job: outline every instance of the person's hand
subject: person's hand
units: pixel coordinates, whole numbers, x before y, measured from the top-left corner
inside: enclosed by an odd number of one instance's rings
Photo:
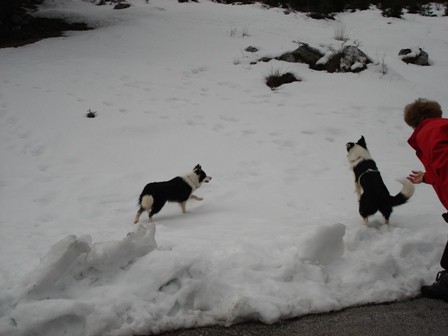
[[[423,182],[424,175],[425,173],[421,171],[417,171],[413,170],[410,175],[406,178],[414,184],[419,184]]]

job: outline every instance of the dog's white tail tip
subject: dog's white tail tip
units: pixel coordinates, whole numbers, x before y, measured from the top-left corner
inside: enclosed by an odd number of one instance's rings
[[[413,194],[415,190],[415,187],[413,183],[406,178],[401,178],[396,180],[403,185],[402,190],[400,191],[405,197],[409,199]]]

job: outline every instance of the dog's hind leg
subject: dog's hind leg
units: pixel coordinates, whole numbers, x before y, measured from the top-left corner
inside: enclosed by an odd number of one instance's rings
[[[142,197],[140,207],[136,215],[135,219],[134,224],[138,223],[139,219],[141,215],[145,210],[148,211],[149,215],[149,222],[152,222],[152,216],[154,199],[153,197],[149,195],[146,195]]]
[[[384,208],[380,209],[381,214],[383,215],[385,220],[385,224],[389,224],[389,219],[391,215],[392,211],[392,208],[386,207],[388,208]]]
[[[360,200],[359,205],[359,213],[363,219],[365,225],[368,225],[368,217],[375,214],[378,210],[378,206],[370,204],[367,193],[363,193]]]
[[[152,222],[152,217],[155,213],[156,214],[162,209],[166,202],[166,199],[162,199],[158,198],[154,199],[155,198],[151,197],[151,208],[148,215],[149,215],[149,222]]]
[[[135,217],[134,224],[137,224],[141,215],[145,210],[141,207],[140,207]]]
[[[360,201],[362,193],[362,189],[361,185],[357,182],[355,182],[355,190],[357,194],[358,198],[358,201]]]

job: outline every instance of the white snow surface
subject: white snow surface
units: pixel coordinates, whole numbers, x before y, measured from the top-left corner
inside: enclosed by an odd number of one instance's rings
[[[122,11],[77,0],[52,0],[38,14],[88,20],[96,30],[69,33],[64,37],[43,40],[25,47],[0,49],[0,335],[137,335],[205,325],[229,325],[250,319],[270,323],[301,315],[341,309],[349,306],[405,299],[417,295],[421,285],[434,281],[448,230],[440,215],[444,210],[430,185],[419,185],[409,203],[395,209],[388,227],[377,213],[366,227],[358,213],[353,177],[346,159],[345,144],[363,135],[392,195],[402,188],[395,180],[422,166],[406,142],[412,131],[402,120],[403,107],[420,96],[435,100],[448,107],[447,85],[448,73],[448,18],[407,15],[402,19],[383,18],[378,10],[339,14],[336,21],[315,21],[300,13],[285,15],[281,9],[266,9],[259,5],[231,6],[207,2],[180,4],[175,0],[130,1],[133,7]],[[276,56],[296,48],[296,41],[339,48],[341,42],[334,40],[335,24],[344,23],[349,40],[378,62],[359,74],[332,74],[310,70],[307,65],[278,62],[250,64],[263,56]],[[204,201],[189,201],[185,215],[176,204],[167,204],[150,225],[145,214],[138,225],[133,224],[138,196],[146,182],[166,180],[189,172],[198,162],[213,179],[196,192]],[[293,72],[303,80],[271,91],[264,83],[265,76],[277,69]],[[431,67],[407,65],[397,56],[401,48],[422,48],[430,54]],[[84,117],[89,109],[98,113],[94,120]],[[255,54],[244,51],[250,45],[259,48]]]

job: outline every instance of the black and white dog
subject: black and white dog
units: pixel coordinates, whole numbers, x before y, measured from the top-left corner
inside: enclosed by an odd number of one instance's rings
[[[368,225],[368,217],[374,214],[379,210],[384,217],[386,224],[389,224],[389,220],[393,207],[406,203],[413,194],[414,190],[414,186],[410,181],[405,178],[399,181],[403,186],[401,191],[396,196],[391,196],[383,181],[379,171],[367,148],[365,138],[362,136],[357,143],[349,142],[345,145],[348,151],[347,158],[353,170],[355,178],[355,188],[358,195],[359,205],[359,212],[363,219],[365,224]]]
[[[193,199],[201,202],[204,199],[193,194],[194,191],[200,187],[203,182],[208,183],[211,179],[202,169],[198,163],[191,173],[181,177],[179,176],[168,181],[160,182],[153,182],[146,185],[141,194],[138,201],[139,209],[135,217],[134,223],[138,223],[140,216],[144,211],[148,211],[150,223],[152,220],[152,216],[160,211],[167,201],[170,202],[176,202],[180,204],[183,213],[186,213],[186,203],[188,199]]]

